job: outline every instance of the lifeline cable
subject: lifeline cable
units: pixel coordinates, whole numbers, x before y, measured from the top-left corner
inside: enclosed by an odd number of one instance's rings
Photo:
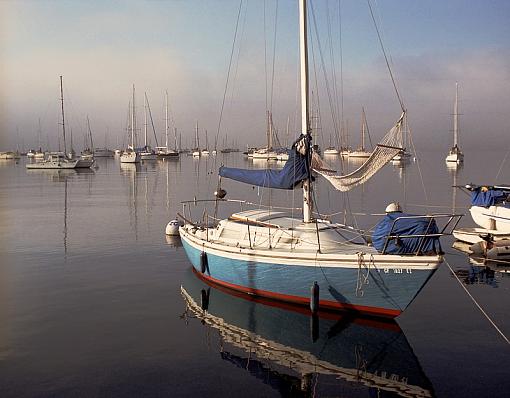
[[[510,341],[505,335],[497,326],[488,315],[482,308],[462,283],[446,259],[444,260],[448,267],[459,283],[460,285],[468,295],[474,303],[482,313],[506,342],[508,344],[510,344]]]

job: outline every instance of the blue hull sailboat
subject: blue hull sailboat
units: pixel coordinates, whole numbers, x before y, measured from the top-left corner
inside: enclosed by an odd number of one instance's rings
[[[405,112],[374,150],[365,163],[352,173],[340,176],[325,167],[313,149],[310,131],[308,88],[308,67],[306,27],[306,0],[300,0],[301,107],[301,134],[290,149],[289,158],[282,170],[247,170],[222,167],[219,171],[220,178],[226,178],[266,188],[291,190],[303,186],[303,200],[302,217],[296,218],[293,212],[281,211],[276,208],[239,211],[212,225],[191,221],[190,208],[197,205],[197,200],[184,203],[184,224],[179,231],[186,253],[196,271],[208,282],[251,295],[308,306],[314,312],[320,309],[331,310],[349,310],[377,316],[396,317],[406,309],[437,269],[443,260],[438,238],[455,225],[459,217],[443,214],[444,226],[439,228],[433,216],[409,216],[402,213],[393,214],[381,224],[373,246],[357,230],[314,217],[312,195],[312,170],[328,180],[337,189],[345,191],[362,184],[402,150],[398,143],[398,134],[402,127]],[[236,201],[224,200],[224,191],[220,188],[213,202],[217,205]]]

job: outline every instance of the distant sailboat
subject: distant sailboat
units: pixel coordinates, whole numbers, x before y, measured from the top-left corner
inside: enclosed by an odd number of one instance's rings
[[[104,147],[98,147],[94,148],[94,157],[113,157],[114,153],[114,151],[113,151],[108,148],[107,141],[108,132],[108,128],[107,126],[107,131],[105,134],[105,142]]]
[[[177,144],[176,129],[174,129],[174,149],[169,148],[168,137],[169,124],[168,121],[168,93],[169,92],[165,91],[165,146],[160,146],[156,147],[156,152],[157,156],[161,158],[172,157],[179,157],[179,153],[176,148]]]
[[[454,123],[453,130],[453,136],[454,140],[453,142],[453,146],[446,157],[446,162],[454,162],[459,163],[463,162],[464,156],[458,145],[458,136],[459,132],[458,119],[458,83],[456,83],[456,92],[454,105],[453,122]]]
[[[26,164],[26,169],[65,169],[86,168],[90,168],[93,162],[87,161],[82,161],[79,159],[69,159],[66,155],[66,142],[65,127],[64,106],[63,89],[62,76],[60,76],[61,105],[62,123],[62,128],[64,151],[62,152],[53,152],[48,154],[48,158],[38,162]]]
[[[128,145],[127,149],[123,152],[120,158],[120,163],[139,163],[141,159],[139,153],[135,149],[136,120],[135,109],[135,88],[133,84],[132,102],[130,111],[131,113],[131,121],[129,129],[130,131],[131,141],[130,145]]]
[[[360,133],[361,135],[361,140],[360,147],[356,150],[349,153],[349,157],[352,158],[369,158],[372,152],[367,151],[365,147],[365,137],[367,133],[369,134],[364,108],[362,108],[361,129]]]
[[[208,156],[210,153],[208,149],[208,137],[207,130],[205,130],[206,143],[205,147],[201,152],[202,155],[204,156]]]
[[[197,120],[195,131],[195,146],[193,150],[192,151],[192,156],[195,157],[200,157],[201,155],[200,147],[199,142],[199,135],[198,122]]]
[[[156,160],[157,158],[157,154],[153,151],[148,142],[148,137],[147,126],[148,126],[147,119],[147,115],[148,101],[146,93],[144,93],[144,145],[143,149],[140,153],[141,160]]]

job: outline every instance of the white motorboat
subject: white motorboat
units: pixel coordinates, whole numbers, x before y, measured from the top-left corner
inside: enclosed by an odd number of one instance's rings
[[[510,239],[510,185],[480,186],[472,184],[468,184],[460,188],[471,193],[471,206],[469,210],[473,220],[479,227],[471,228],[460,228],[453,231],[454,237],[462,241],[470,243],[475,243],[485,239],[490,235],[489,238],[494,241]]]
[[[329,156],[333,155],[335,156],[340,154],[340,151],[334,147],[327,147],[323,152],[323,153],[325,156]]]
[[[0,159],[5,160],[12,160],[19,159],[20,157],[20,155],[16,152],[10,151],[6,151],[8,152],[0,152]]]

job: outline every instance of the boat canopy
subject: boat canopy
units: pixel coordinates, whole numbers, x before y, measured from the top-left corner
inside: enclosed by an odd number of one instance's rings
[[[475,206],[488,207],[499,204],[506,202],[509,196],[509,192],[504,190],[495,188],[491,189],[484,189],[484,187],[480,187],[472,191],[471,196],[471,205]]]
[[[408,254],[420,252],[424,253],[431,252],[438,252],[440,248],[438,237],[400,237],[389,240],[385,249],[386,241],[388,236],[403,236],[437,234],[439,230],[434,219],[428,218],[418,218],[421,216],[415,216],[400,212],[387,213],[386,215],[376,226],[372,235],[373,246],[380,252],[384,251],[389,254]]]
[[[309,162],[307,158],[307,151],[302,148],[309,148],[310,139],[308,135],[302,135],[292,146],[289,151],[289,158],[281,170],[264,169],[258,170],[252,170],[236,168],[220,167],[219,172],[220,176],[253,185],[267,188],[271,188],[292,190],[298,184],[309,177]]]

